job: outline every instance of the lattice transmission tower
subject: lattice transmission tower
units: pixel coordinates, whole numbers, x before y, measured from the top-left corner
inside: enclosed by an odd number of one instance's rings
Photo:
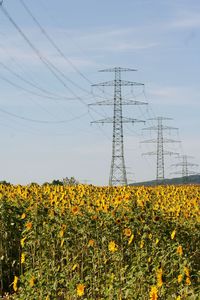
[[[123,185],[127,185],[127,176],[125,164],[124,153],[124,144],[123,123],[136,123],[140,122],[145,123],[145,121],[123,116],[123,109],[122,109],[124,105],[145,105],[148,103],[139,101],[131,100],[122,100],[122,87],[135,86],[142,86],[145,84],[130,81],[126,81],[121,79],[121,72],[136,71],[135,69],[116,67],[108,69],[100,70],[100,72],[114,72],[114,80],[92,85],[93,86],[103,87],[114,86],[114,98],[111,100],[107,100],[93,103],[89,105],[108,105],[113,106],[113,117],[110,117],[96,121],[90,123],[101,123],[99,124],[109,123],[113,124],[112,154],[111,166],[110,170],[109,183],[110,186]]]
[[[196,175],[199,173],[192,171],[194,170],[188,169],[191,167],[198,167],[198,164],[189,162],[188,159],[194,158],[191,156],[186,155],[182,155],[177,157],[181,159],[180,163],[172,164],[172,167],[176,167],[178,168],[180,167],[181,169],[175,172],[174,172],[170,174],[174,174],[181,175],[183,179],[183,182],[188,182],[188,179],[189,175]]]
[[[164,159],[166,155],[177,155],[179,154],[171,151],[168,151],[164,149],[164,144],[167,143],[175,143],[180,142],[172,139],[168,139],[164,137],[164,131],[167,130],[173,130],[177,129],[177,128],[169,126],[163,125],[163,121],[166,120],[173,120],[170,118],[160,117],[158,117],[154,118],[148,119],[151,120],[157,121],[157,125],[145,128],[142,129],[145,130],[153,130],[157,132],[157,138],[148,140],[142,141],[142,143],[156,143],[157,147],[156,151],[149,152],[145,153],[142,154],[145,155],[156,155],[156,179],[158,182],[162,182],[165,178],[165,159]]]

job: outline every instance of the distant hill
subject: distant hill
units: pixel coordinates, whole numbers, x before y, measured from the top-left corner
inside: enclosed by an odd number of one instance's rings
[[[185,177],[181,177],[169,179],[165,179],[162,181],[158,182],[155,180],[140,182],[130,184],[128,185],[139,186],[143,186],[141,185],[148,186],[165,185],[172,185],[189,184],[200,184],[200,175],[190,175],[192,176]]]

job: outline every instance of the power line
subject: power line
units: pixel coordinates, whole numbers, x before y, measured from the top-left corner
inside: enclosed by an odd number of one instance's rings
[[[35,119],[24,117],[14,113],[12,113],[4,109],[0,108],[0,112],[1,112],[15,118],[31,122],[45,124],[58,124],[70,122],[75,120],[79,119],[88,114],[88,112],[80,115],[76,117],[69,119],[57,121],[40,120],[36,119]]]
[[[26,88],[22,87],[22,86],[15,83],[4,77],[0,75],[0,79],[4,81],[14,87],[29,93],[35,96],[35,95],[44,98],[49,98],[48,96],[42,95]],[[25,117],[20,116],[9,112],[8,111],[4,111],[4,113],[6,113],[12,115],[14,117],[22,119],[26,121],[32,122],[43,123],[68,123],[68,120],[64,120],[55,122],[49,121],[44,121],[44,122],[41,120],[32,119]],[[48,111],[41,106],[41,105],[37,103],[37,105],[38,105],[49,114],[50,114],[49,111]],[[74,117],[74,119],[68,119],[70,120],[69,121],[73,120],[79,119],[79,115],[78,117]],[[32,101],[35,103],[35,101],[31,100]],[[52,99],[50,100],[54,100],[56,99]],[[3,113],[3,109],[2,111]],[[82,114],[81,115],[82,117]]]
[[[42,54],[40,52],[33,44],[29,39],[24,33],[21,29],[12,18],[7,11],[4,7],[3,7],[2,2],[0,6],[4,14],[16,29],[28,44],[42,62],[54,76],[61,84],[77,98],[82,104],[87,105],[87,104],[80,96],[76,95],[72,89],[68,87],[64,81],[59,77],[57,73],[58,73],[64,77],[66,78],[66,76],[51,63],[48,59],[44,58]],[[71,83],[73,82],[70,79]],[[93,110],[95,111],[94,108]],[[27,120],[28,122],[28,117]],[[25,118],[24,119],[25,121]]]
[[[23,6],[26,11],[35,23],[39,28],[42,33],[50,43],[56,50],[59,54],[79,75],[91,85],[92,84],[91,80],[90,80],[80,71],[64,53],[58,46],[50,36],[44,28],[36,18],[28,7],[27,4],[25,4],[23,0],[19,0]],[[76,83],[70,79],[66,77],[66,75],[61,72],[59,73],[65,78],[72,84],[84,92],[88,94],[90,94],[90,92]]]
[[[1,75],[0,74],[0,79],[6,82],[10,85],[14,87],[24,91],[32,95],[37,96],[41,98],[46,99],[57,100],[59,100],[54,97],[49,96],[38,93],[32,90],[26,88],[18,84],[17,84]],[[68,100],[75,100],[72,98],[68,98]]]
[[[66,97],[66,99],[69,98],[69,97],[63,96],[43,88],[39,86],[39,84],[34,82],[33,78],[30,80],[27,79],[33,73],[29,72],[27,75],[27,70],[22,68],[22,62],[18,63],[18,61],[11,55],[10,55],[9,51],[5,48],[5,44],[0,44],[1,49],[5,52],[5,53],[7,57],[9,53],[9,57],[12,62],[16,65],[18,69],[24,73],[25,72],[26,72],[25,76],[26,76],[26,80],[24,77],[19,74],[19,72],[15,71],[14,71],[6,65],[1,62],[2,65],[6,70],[19,79],[20,77],[24,82],[24,79],[29,82],[29,84],[33,86],[38,88],[43,89],[44,93],[46,90],[46,94],[49,95],[54,96],[61,100],[62,98]],[[70,96],[70,99],[74,99],[72,98]],[[76,99],[78,98],[73,98]]]
[[[1,8],[4,14],[24,39],[35,53],[41,61],[48,69],[57,80],[69,91],[83,104],[86,105],[88,104],[70,88],[66,85],[65,81],[64,81],[57,75],[59,74],[76,86],[77,86],[77,84],[73,82],[73,81],[66,77],[66,75],[62,72],[52,63],[40,53],[40,52],[33,44],[25,34],[22,30],[16,23],[13,19],[9,14],[3,5],[0,5]]]
[[[40,97],[47,98],[53,100],[75,100],[76,98],[67,97],[65,96],[57,95],[41,87],[27,79],[22,76],[4,64],[5,63],[0,62],[0,65],[6,70],[17,78],[29,85],[37,89],[43,93],[48,94],[46,95],[42,94],[39,94],[29,90],[26,90],[28,92],[32,94],[35,93],[35,95],[39,96]],[[19,87],[21,88],[25,90],[24,88],[23,87]]]
[[[67,61],[74,70],[84,79],[91,85],[94,83],[89,79],[89,78],[84,75],[84,73],[79,70],[73,63],[64,53],[58,46],[54,41],[53,39],[48,33],[37,19],[33,14],[30,9],[27,5],[28,4],[25,4],[23,0],[19,0],[23,6],[24,8],[31,17],[33,20],[37,25],[40,29],[43,34],[48,40],[51,44],[57,51],[62,58]],[[86,90],[85,91],[86,93],[90,93]],[[101,91],[102,91],[100,87],[98,87]],[[79,48],[80,50],[80,47]]]
[[[83,99],[79,96],[76,95],[72,89],[68,87],[64,81],[57,75],[59,74],[66,78],[66,76],[56,67],[47,59],[44,57],[43,56],[40,52],[33,44],[20,28],[9,14],[3,5],[0,5],[1,8],[4,14],[16,29],[28,44],[42,62],[57,80],[68,90],[79,100],[85,105],[87,105]],[[73,81],[69,79],[68,79],[72,84],[73,82]]]
[[[69,119],[55,121],[39,120],[26,117],[13,113],[10,112],[1,108],[0,111],[3,113],[15,118],[30,122],[48,124],[53,124],[51,123],[58,124],[65,123],[77,120],[88,114],[90,115],[90,116],[92,120],[93,118],[90,112],[88,110],[87,112],[73,118]],[[13,86],[20,89],[37,96],[44,97],[44,96],[29,90],[17,84],[16,84],[8,79],[7,79],[0,75],[0,79],[4,80],[4,81]],[[102,129],[102,128],[99,127],[99,128],[105,137],[108,138],[108,137]]]
[[[40,29],[43,34],[51,44],[57,51],[64,60],[68,62],[75,71],[84,79],[90,84],[92,84],[92,83],[77,67],[73,64],[69,58],[67,58],[63,52],[54,41],[47,32],[36,18],[28,7],[27,4],[25,4],[23,0],[19,0],[23,6],[24,8],[31,17],[33,20],[37,25]],[[88,93],[88,92],[86,89],[85,91]]]
[[[64,32],[68,39],[70,39],[70,42],[73,43],[76,48],[79,49],[80,52],[87,56],[88,55],[85,51],[80,45],[80,44],[76,43],[78,42],[73,39],[71,35],[67,34],[65,30]],[[51,13],[49,13],[49,18],[52,22],[53,19],[55,25],[58,26],[56,25],[60,26],[61,23],[57,21],[61,20],[60,19],[56,17],[52,14],[52,10]],[[42,0],[38,0],[42,6],[41,10],[42,9],[45,10],[46,14],[47,13],[50,11],[48,11],[49,5],[47,6]]]

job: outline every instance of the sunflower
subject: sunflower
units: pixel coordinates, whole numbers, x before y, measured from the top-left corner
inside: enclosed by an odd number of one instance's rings
[[[176,230],[173,230],[172,234],[171,232],[171,239],[173,240],[176,234]]]
[[[31,229],[33,224],[31,223],[33,222],[27,222],[29,223],[25,223],[27,224],[25,225],[28,231],[29,230]]]
[[[180,244],[177,248],[177,252],[176,250],[177,254],[179,254],[181,257],[183,254],[183,249],[181,245]]]
[[[77,295],[81,297],[82,296],[84,295],[84,291],[85,287],[84,284],[78,284],[77,287]]]
[[[187,286],[188,285],[191,285],[191,282],[190,277],[187,277],[185,282]]]
[[[158,291],[156,286],[152,286],[150,292],[149,296],[150,296],[149,300],[157,300],[158,298]]]
[[[32,276],[29,281],[29,286],[32,288],[34,286],[35,282],[35,278],[36,277]]]
[[[73,206],[72,208],[72,212],[74,215],[78,214],[79,210],[79,207],[77,206]]]
[[[21,247],[23,248],[24,247],[24,243],[26,239],[26,236],[24,239],[23,237],[20,241]]]
[[[134,234],[132,234],[128,242],[128,244],[129,246],[132,242],[134,238]]]
[[[186,267],[184,267],[184,272],[187,277],[190,277],[190,272],[188,268]]]
[[[183,278],[183,275],[181,274],[179,274],[177,278],[178,283],[182,283],[181,282]]]
[[[114,252],[117,251],[118,246],[116,244],[114,241],[110,241],[108,247],[108,248],[110,252]]]
[[[158,287],[162,287],[163,284],[162,277],[163,272],[161,267],[160,269],[158,269],[156,273],[157,281],[157,285]]]
[[[88,243],[88,247],[94,247],[95,241],[92,239],[90,239]]]
[[[25,253],[22,253],[21,256],[21,264],[24,264],[25,260]]]
[[[24,212],[21,216],[21,219],[25,219],[26,215]]]
[[[129,228],[125,228],[124,230],[124,234],[126,237],[130,237],[132,233],[131,229]]]
[[[13,287],[14,291],[16,292],[18,289],[18,282],[19,278],[16,276],[14,276]]]

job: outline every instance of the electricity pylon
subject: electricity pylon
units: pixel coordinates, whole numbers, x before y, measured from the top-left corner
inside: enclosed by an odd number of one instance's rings
[[[164,149],[164,144],[167,143],[171,143],[180,142],[175,140],[171,139],[164,138],[163,133],[164,130],[171,130],[178,129],[173,127],[163,125],[163,121],[166,120],[172,120],[171,118],[159,117],[155,117],[157,118],[152,118],[148,120],[153,120],[157,121],[157,125],[142,129],[145,130],[153,130],[157,131],[157,138],[148,140],[142,141],[142,143],[156,143],[157,145],[157,150],[151,152],[143,153],[143,155],[156,155],[157,160],[156,167],[156,179],[158,182],[162,182],[164,180],[165,176],[164,166],[165,166],[164,156],[167,155],[178,155],[178,153],[173,152],[165,150]]]
[[[122,86],[142,86],[145,84],[128,81],[121,80],[121,72],[135,71],[137,70],[127,68],[115,67],[110,69],[100,70],[100,72],[114,72],[115,76],[114,80],[92,85],[93,86],[99,86],[103,87],[114,86],[114,99],[97,102],[89,105],[110,105],[114,107],[113,117],[111,117],[91,122],[92,123],[101,123],[99,124],[109,123],[113,124],[112,154],[111,169],[110,167],[109,186],[123,185],[127,185],[127,177],[125,163],[124,155],[123,132],[123,123],[132,123],[141,122],[146,123],[142,120],[134,119],[133,118],[123,117],[122,109],[123,105],[144,105],[148,103],[139,101],[131,100],[122,100]]]
[[[188,169],[190,168],[188,167],[196,167],[199,165],[194,163],[188,162],[189,157],[190,158],[194,158],[191,156],[186,155],[182,155],[177,157],[182,159],[183,160],[178,163],[174,164],[171,165],[177,167],[181,167],[181,170],[172,173],[170,174],[174,174],[181,175],[183,179],[183,182],[187,182],[188,180],[188,176],[191,175],[195,175],[198,173]]]

